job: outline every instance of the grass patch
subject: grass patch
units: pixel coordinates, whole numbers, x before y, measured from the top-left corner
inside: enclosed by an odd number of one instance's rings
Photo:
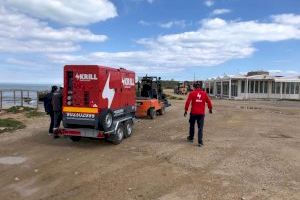
[[[28,112],[26,112],[25,116],[29,118],[36,117],[40,117],[45,115],[45,113],[37,111],[38,110],[32,110]]]
[[[180,97],[173,96],[171,95],[167,95],[167,98],[171,100],[184,100],[184,98]]]
[[[16,130],[25,128],[26,126],[21,122],[17,120],[10,118],[6,118],[4,119],[0,119],[0,134],[6,132],[11,132]]]
[[[37,111],[37,109],[29,107],[13,106],[6,110],[9,113],[17,114],[18,113],[25,113],[25,116],[28,118],[36,117],[40,117],[45,115],[45,113]]]
[[[14,106],[6,110],[8,113],[12,113],[16,114],[17,113],[28,112],[36,110],[35,108],[28,107]]]

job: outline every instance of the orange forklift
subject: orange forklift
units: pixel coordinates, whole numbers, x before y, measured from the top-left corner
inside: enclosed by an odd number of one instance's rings
[[[147,76],[147,75],[141,79],[142,80],[138,82],[137,87],[137,92],[136,105],[137,103],[136,117],[142,118],[146,117],[150,117],[152,119],[156,118],[157,114],[162,115],[165,113],[166,107],[169,107],[170,105],[163,91],[161,84],[161,78],[159,77]]]

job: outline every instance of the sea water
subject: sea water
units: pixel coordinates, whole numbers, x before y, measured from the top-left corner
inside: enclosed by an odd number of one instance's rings
[[[0,83],[0,90],[24,90],[41,91],[49,91],[51,89],[51,85],[49,84],[33,84],[11,83]]]
[[[38,102],[38,92],[41,92],[50,91],[52,85],[48,84],[25,84],[17,83],[19,84],[13,83],[0,83],[0,91],[2,91],[2,108],[8,108],[12,106],[18,106],[22,105],[21,98],[21,90],[23,90],[23,98],[25,98],[23,102],[23,106],[34,107],[36,107]]]

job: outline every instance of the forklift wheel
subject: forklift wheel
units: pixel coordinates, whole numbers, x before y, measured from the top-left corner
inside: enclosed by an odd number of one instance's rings
[[[150,108],[149,113],[149,115],[151,119],[155,119],[156,117],[156,110],[154,108]]]
[[[79,136],[71,136],[70,138],[73,142],[77,142],[80,141],[81,137]]]
[[[133,124],[132,120],[129,120],[124,123],[125,132],[124,137],[127,138],[131,136],[132,134],[133,128]]]
[[[165,107],[163,106],[159,111],[159,113],[160,115],[164,115],[165,113]]]

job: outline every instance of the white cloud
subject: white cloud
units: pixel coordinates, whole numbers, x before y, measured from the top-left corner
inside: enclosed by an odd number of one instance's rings
[[[288,24],[293,25],[300,26],[300,15],[291,14],[290,12],[290,14],[286,14],[276,15],[271,16],[271,17],[275,22],[283,24]]]
[[[41,68],[50,70],[52,67],[51,65],[43,63],[43,61],[41,60],[35,61],[31,59],[16,58],[10,57],[5,60],[6,65],[14,66],[14,69],[24,70],[28,69],[26,70],[30,69],[30,71],[40,72],[41,70]]]
[[[212,7],[213,6],[215,2],[212,0],[205,0],[204,4],[208,7]]]
[[[137,23],[144,26],[150,26],[151,24],[152,23],[142,20],[141,20]]]
[[[80,46],[75,44],[71,42],[55,42],[51,41],[33,40],[16,40],[6,39],[0,38],[0,52],[13,53],[26,53],[41,52],[45,53],[56,52],[72,52],[80,50]]]
[[[138,40],[137,43],[144,46],[144,50],[137,51],[117,52],[96,52],[79,56],[54,54],[49,55],[50,59],[60,63],[102,63],[113,66],[117,65],[136,69],[136,65],[141,70],[153,71],[153,68],[161,69],[161,71],[169,69],[173,71],[180,69],[185,69],[189,67],[215,66],[233,59],[239,59],[249,57],[256,51],[255,44],[259,42],[274,42],[295,39],[300,40],[300,27],[284,22],[280,23],[274,20],[267,23],[263,23],[258,21],[226,21],[220,18],[208,19],[202,21],[201,26],[198,30],[176,34],[163,35],[156,38],[149,38]]]
[[[272,74],[282,73],[282,70],[274,69],[270,70],[267,71]]]
[[[175,21],[171,21],[163,23],[159,23],[158,25],[162,28],[168,28],[177,27],[184,28],[186,27],[186,23],[185,20],[173,20]]]
[[[175,27],[184,28],[188,25],[185,20],[176,20],[164,22],[150,22],[142,20],[141,20],[137,23],[143,26],[158,26],[162,28],[166,28],[167,29]]]
[[[97,22],[106,20],[118,16],[117,11],[115,6],[108,0],[85,0],[83,1],[73,0],[14,0],[4,0],[4,5],[16,9],[21,12],[24,12],[35,17],[43,19],[48,19],[62,24],[81,25],[86,25]]]
[[[229,9],[217,9],[213,10],[214,11],[210,14],[213,15],[220,15],[229,13],[232,11]]]
[[[79,46],[75,43],[82,42],[102,42],[107,40],[107,36],[103,35],[96,35],[85,29],[68,27],[66,28],[55,29],[51,27],[46,23],[19,13],[0,7],[0,51],[5,52],[60,52],[74,51],[79,49]]]

